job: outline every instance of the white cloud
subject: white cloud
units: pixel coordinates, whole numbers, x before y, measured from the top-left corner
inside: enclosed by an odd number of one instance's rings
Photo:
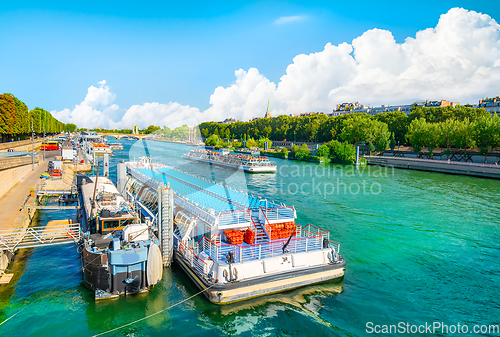
[[[56,117],[64,122],[72,121],[79,126],[130,127],[133,123],[146,128],[149,124],[176,126],[186,123],[193,124],[209,120],[219,121],[231,116],[243,121],[255,116],[263,116],[269,99],[273,115],[297,113],[309,111],[331,111],[339,102],[356,101],[370,105],[411,103],[427,99],[437,100],[444,99],[466,103],[475,103],[482,97],[500,94],[500,26],[490,16],[454,7],[447,13],[442,15],[436,27],[418,32],[415,37],[409,37],[402,43],[397,43],[390,31],[377,29],[369,30],[349,43],[334,45],[327,43],[321,52],[297,55],[277,84],[270,81],[255,68],[235,70],[235,82],[227,87],[217,87],[210,98],[211,107],[202,113],[196,108],[173,102],[167,104],[147,103],[130,107],[119,121],[118,108],[113,102],[115,98],[105,81],[101,81],[98,88],[91,86],[84,101],[71,111],[67,109],[55,113]],[[285,17],[282,22],[292,22],[294,17]]]
[[[241,111],[233,117],[247,119],[248,115],[241,112],[255,97],[242,98],[243,93],[247,92],[253,95],[259,86],[267,87],[266,96],[262,98],[253,114],[262,114],[269,96],[273,115],[317,111],[330,111],[339,103],[346,101],[357,101],[370,105],[412,103],[418,100],[433,99],[445,99],[467,103],[474,103],[482,97],[496,95],[500,92],[500,27],[490,16],[454,7],[447,13],[442,15],[437,26],[418,32],[415,37],[409,37],[402,43],[397,43],[389,30],[371,29],[353,40],[351,44],[343,43],[336,46],[327,43],[323,51],[307,55],[302,54],[295,57],[276,86],[263,76],[255,77],[254,89],[247,87],[248,83],[237,74],[237,82],[226,88],[217,88],[210,101],[220,103],[211,107],[213,116],[219,116],[219,120],[228,114],[228,109],[218,108],[231,106],[231,111]],[[258,73],[256,69],[249,69],[254,72]],[[276,90],[270,90],[274,85]]]
[[[294,16],[287,16],[281,17],[276,20],[275,19],[275,24],[281,25],[282,24],[290,23],[304,20],[307,17],[303,16],[298,15]]]
[[[85,98],[81,103],[76,105],[72,110],[66,108],[61,111],[51,111],[55,118],[65,123],[74,123],[78,126],[85,127],[96,127],[94,126],[108,127],[112,121],[111,116],[117,112],[119,108],[116,104],[111,104],[115,99],[115,95],[111,91],[105,80],[98,82],[99,87],[90,86]],[[103,111],[99,110],[98,108],[103,108]]]
[[[194,107],[186,106],[173,102],[166,104],[162,104],[155,102],[151,103],[146,103],[142,105],[134,105],[129,108],[117,126],[124,128],[131,128],[132,125],[137,125],[141,128],[145,128],[150,125],[169,126],[173,127],[185,124],[192,125],[198,123],[196,118],[199,113],[199,109]]]

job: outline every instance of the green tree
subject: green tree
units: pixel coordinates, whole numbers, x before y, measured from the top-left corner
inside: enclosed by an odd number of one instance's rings
[[[389,142],[389,146],[392,152],[393,150],[394,152],[394,150],[396,146],[396,141],[394,135],[394,133],[391,133],[390,141]]]
[[[410,123],[408,116],[404,112],[400,111],[390,111],[392,112],[381,113],[374,116],[375,120],[382,122],[388,125],[389,132],[393,133],[396,141],[400,141],[402,144],[405,140],[405,136],[407,132],[409,123]]]
[[[73,123],[67,123],[66,125],[65,123],[64,130],[66,132],[75,132],[77,130],[77,126]]]
[[[246,148],[252,148],[257,147],[258,144],[257,143],[253,138],[249,138],[246,142]]]
[[[207,138],[205,142],[206,145],[215,146],[219,144],[220,143],[222,143],[220,138],[219,136],[214,134]]]
[[[480,154],[485,156],[485,163],[487,163],[487,158],[490,150],[499,146],[500,145],[499,134],[499,117],[495,113],[493,117],[485,116],[481,116],[474,122],[473,126],[475,141],[479,149]]]
[[[428,153],[431,158],[432,158],[434,149],[439,145],[440,141],[440,134],[439,127],[437,123],[428,123],[424,124],[424,137],[423,141],[425,146],[427,146],[429,153]]]
[[[329,148],[331,161],[337,163],[351,164],[355,162],[355,155],[356,151],[353,145],[345,142],[341,143],[336,140],[331,140],[326,144]]]
[[[266,146],[263,144],[267,143],[268,144],[268,148],[269,150],[272,146],[272,141],[271,141],[267,138],[263,138],[259,139],[258,143],[258,147],[260,148],[264,148]]]
[[[388,127],[385,123],[377,121],[372,121],[371,125],[374,145],[378,152],[383,153],[387,148],[389,144],[389,141],[391,133],[388,131]]]
[[[149,127],[142,131],[146,134],[150,134],[155,132],[156,131],[162,129],[159,126],[151,125]]]
[[[295,158],[298,160],[302,160],[307,159],[307,158],[310,154],[309,148],[308,147],[306,143],[302,144],[298,151],[295,154]]]
[[[446,147],[445,153],[448,160],[451,153],[451,146],[454,145],[455,134],[458,128],[458,122],[454,119],[447,119],[447,120],[438,124],[440,140],[440,146]]]
[[[427,121],[423,118],[419,118],[414,120],[410,123],[408,131],[406,136],[408,141],[411,145],[415,152],[421,152],[425,142],[425,136]]]
[[[324,145],[320,145],[317,150],[316,155],[320,157],[329,157],[330,153],[330,149],[327,145],[323,144]]]
[[[475,136],[473,126],[470,122],[468,118],[464,118],[466,119],[462,121],[457,121],[457,126],[454,134],[452,143],[459,149],[464,150],[466,153],[468,148],[475,148]]]

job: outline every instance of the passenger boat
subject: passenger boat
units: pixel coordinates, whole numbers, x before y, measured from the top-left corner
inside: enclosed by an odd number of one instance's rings
[[[106,177],[99,177],[97,171],[97,177],[77,176],[77,184],[80,194],[80,203],[83,207],[80,215],[84,237],[80,248],[82,257],[84,286],[95,292],[95,299],[101,299],[110,298],[125,294],[145,292],[162,278],[163,265],[158,240],[148,223],[141,223],[137,213],[133,209],[131,205],[121,196],[113,183]]]
[[[107,145],[113,150],[121,150],[123,149],[123,145],[120,143],[111,141],[107,141],[106,144]]]
[[[103,143],[91,143],[91,151],[97,155],[106,154],[112,154],[112,150],[110,146]]]
[[[127,197],[136,202],[150,214],[154,214],[157,202],[154,198],[154,193],[143,193],[147,190],[154,191],[161,185],[168,186],[174,191],[174,259],[211,302],[218,304],[226,304],[264,295],[285,291],[317,283],[343,279],[346,262],[340,255],[340,244],[330,240],[330,232],[310,224],[296,224],[296,209],[291,205],[261,196],[242,191],[204,179],[159,163],[152,163],[147,158],[140,161],[126,163],[127,178],[118,177],[120,186],[120,179],[128,179],[123,184]]]
[[[55,141],[44,141],[41,146],[41,150],[48,150],[46,151],[53,150],[60,150],[61,148],[59,142]]]
[[[218,151],[214,151],[203,149],[193,149],[183,156],[188,159],[212,164],[240,169],[241,169],[245,172],[254,173],[273,173],[277,171],[277,167],[269,161],[268,157],[262,156],[256,156],[245,154],[238,154],[229,152],[227,149],[222,149]]]

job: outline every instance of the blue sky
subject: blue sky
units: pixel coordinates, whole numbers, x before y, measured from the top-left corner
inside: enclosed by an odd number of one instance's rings
[[[420,1],[416,2],[392,1],[280,1],[244,2],[240,1],[202,2],[112,2],[90,1],[83,2],[59,1],[45,2],[13,1],[2,4],[0,11],[0,33],[2,37],[0,57],[0,92],[11,92],[32,107],[39,106],[51,111],[72,108],[83,100],[89,87],[104,79],[116,98],[114,102],[119,106],[119,113],[124,113],[130,106],[153,102],[165,103],[174,102],[204,110],[210,107],[210,96],[218,86],[227,87],[235,82],[235,70],[255,68],[271,82],[278,83],[296,55],[321,52],[328,41],[333,45],[350,42],[368,30],[376,28],[391,31],[397,43],[403,43],[407,37],[414,37],[418,31],[437,25],[440,16],[455,6],[487,14],[498,22],[500,7],[496,1]]]

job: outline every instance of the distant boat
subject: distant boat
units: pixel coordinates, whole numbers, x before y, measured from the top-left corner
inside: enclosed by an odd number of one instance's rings
[[[211,164],[241,169],[245,172],[254,173],[274,173],[277,171],[277,167],[269,161],[268,157],[262,156],[254,156],[246,154],[236,154],[230,153],[226,148],[218,151],[213,151],[202,149],[194,149],[184,155],[184,158]]]

